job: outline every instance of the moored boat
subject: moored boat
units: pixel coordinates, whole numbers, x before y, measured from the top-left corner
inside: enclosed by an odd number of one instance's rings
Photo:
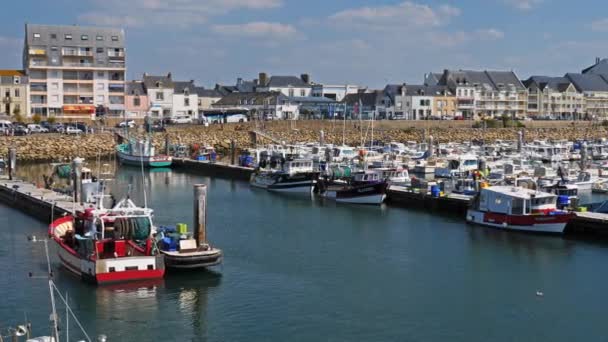
[[[295,159],[291,160],[286,160],[283,164],[280,170],[259,170],[251,176],[250,184],[254,187],[261,188],[276,192],[303,193],[312,193],[318,178],[319,172],[313,170],[313,164],[312,160],[304,159]]]
[[[153,228],[151,219],[152,209],[137,207],[128,197],[120,201],[111,209],[104,208],[102,199],[98,200],[98,208],[88,208],[74,216],[70,215],[54,220],[49,227],[49,234],[58,245],[58,255],[64,267],[84,280],[100,284],[162,278],[164,274],[164,265],[162,255],[156,253],[152,236]]]
[[[466,218],[468,222],[485,226],[504,229],[532,232],[562,234],[567,224],[573,216],[573,214],[557,209],[557,195],[513,186],[493,186],[482,189],[474,201],[472,207],[467,212]]]
[[[122,164],[138,166],[151,167],[169,167],[172,163],[172,158],[171,156],[156,154],[154,147],[148,139],[140,141],[130,140],[126,143],[120,144],[116,146],[117,157]]]
[[[386,192],[387,184],[386,180],[380,179],[379,173],[367,171],[356,172],[349,181],[319,181],[319,192],[323,197],[343,203],[364,204],[378,205],[383,203],[386,197]]]
[[[157,238],[161,252],[164,256],[165,265],[167,268],[182,269],[204,268],[220,264],[222,261],[223,254],[221,250],[213,247],[209,243],[198,244],[192,234],[188,232],[185,224],[179,224],[175,227],[159,227]]]

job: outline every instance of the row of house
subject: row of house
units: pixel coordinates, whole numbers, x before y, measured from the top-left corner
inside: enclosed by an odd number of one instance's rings
[[[124,29],[108,28],[25,24],[23,68],[19,70],[0,70],[0,114],[76,117],[100,114],[115,116],[166,118],[194,118],[206,115],[244,114],[269,119],[294,119],[304,117],[368,117],[408,119],[413,120],[451,118],[475,119],[486,117],[531,117],[570,119],[577,118],[608,118],[608,59],[596,59],[594,64],[578,73],[567,73],[562,76],[533,76],[521,81],[513,71],[445,70],[439,73],[426,73],[421,84],[390,84],[381,89],[373,89],[351,84],[324,84],[313,81],[308,73],[295,76],[270,75],[262,71],[255,80],[237,79],[234,85],[217,85],[210,89],[197,86],[193,80],[175,81],[170,74],[159,76],[144,74],[140,80],[126,81],[126,46]]]

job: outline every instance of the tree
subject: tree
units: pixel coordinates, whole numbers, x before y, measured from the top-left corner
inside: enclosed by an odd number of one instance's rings
[[[34,117],[33,115],[32,119],[35,124],[39,124],[40,123],[42,118],[41,118],[40,114],[34,114]]]
[[[54,116],[50,116],[49,118],[48,116],[47,122],[50,124],[54,124],[56,121],[56,117]]]
[[[22,123],[23,121],[23,117],[21,116],[21,112],[19,108],[15,108],[13,111],[14,120],[17,122]]]

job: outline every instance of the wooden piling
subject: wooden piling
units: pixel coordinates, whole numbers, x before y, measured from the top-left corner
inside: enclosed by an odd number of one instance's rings
[[[73,194],[74,202],[82,204],[81,192],[82,190],[82,182],[81,178],[82,174],[82,165],[83,159],[79,158],[75,158],[72,163],[72,167],[73,189]]]
[[[206,212],[207,190],[207,186],[204,184],[194,184],[194,235],[198,246],[202,245],[207,243],[206,234]]]
[[[16,172],[16,148],[12,147],[11,146],[8,150],[8,168],[9,180],[13,180],[15,176]]]
[[[235,165],[236,163],[236,143],[234,139],[233,138],[230,142],[231,163],[231,165]]]

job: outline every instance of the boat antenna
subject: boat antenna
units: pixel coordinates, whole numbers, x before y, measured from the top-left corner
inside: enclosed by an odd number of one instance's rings
[[[28,236],[28,240],[34,243],[41,242],[44,244],[47,264],[47,276],[51,301],[52,312],[51,317],[52,327],[52,331],[55,341],[59,342],[59,333],[57,309],[55,299],[55,291],[66,307],[66,324],[67,326],[69,315],[71,315],[85,337],[87,341],[92,342],[91,339],[69,305],[67,299],[67,292],[65,297],[63,297],[53,281],[53,274],[51,266],[48,245],[48,239],[39,239],[35,236]],[[30,278],[37,278],[30,272],[29,274]],[[66,327],[67,334],[69,334],[68,328]],[[67,335],[68,339],[69,341],[69,335]]]
[[[144,171],[144,167],[143,150],[144,147],[142,145],[142,153],[140,153],[141,166],[142,182],[143,193],[144,201],[144,208],[147,208],[147,203],[146,184],[146,180]],[[150,143],[148,139],[147,141],[146,141],[148,145]]]

